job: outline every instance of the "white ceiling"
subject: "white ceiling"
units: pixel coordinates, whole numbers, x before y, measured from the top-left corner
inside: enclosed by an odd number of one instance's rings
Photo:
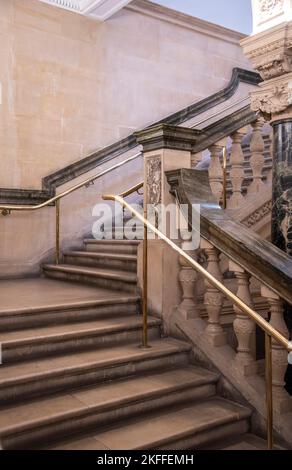
[[[132,0],[39,0],[45,3],[53,5],[73,12],[92,17],[99,21],[103,21],[107,19],[130,2]]]

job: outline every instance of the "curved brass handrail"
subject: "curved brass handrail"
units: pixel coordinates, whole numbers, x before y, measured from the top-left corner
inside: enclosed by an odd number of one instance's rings
[[[138,192],[144,185],[144,181],[141,182],[127,190],[119,195],[119,196],[123,198],[128,196],[132,194],[133,193]]]
[[[164,241],[190,264],[194,269],[205,277],[211,285],[221,292],[235,305],[257,323],[265,332],[289,351],[292,352],[292,342],[289,341],[263,318],[226,287],[196,261],[153,225],[129,204],[120,196],[112,195],[104,195],[103,200],[112,200],[118,202],[127,209],[139,220],[161,239]]]
[[[115,201],[122,205],[123,209],[127,209],[139,220],[143,223],[144,229],[143,258],[143,335],[142,347],[149,348],[148,341],[148,325],[147,327],[148,309],[147,305],[148,297],[147,292],[148,288],[147,279],[147,243],[147,233],[149,229],[170,246],[175,251],[188,262],[189,265],[198,272],[214,287],[218,290],[251,319],[265,332],[265,358],[266,364],[265,368],[266,382],[267,429],[267,449],[273,450],[273,415],[272,360],[272,339],[281,345],[290,352],[292,351],[292,342],[288,341],[285,337],[263,318],[226,287],[196,261],[147,220],[147,210],[144,206],[144,217],[129,204],[121,196],[109,195],[104,195],[102,199]]]
[[[30,206],[22,205],[0,205],[0,210],[2,215],[6,215],[12,211],[35,211],[50,205],[58,201],[77,190],[83,187],[87,187],[91,185],[94,181],[112,171],[119,168],[141,156],[141,153],[138,153],[133,156],[119,163],[114,165],[107,169],[77,184],[57,195],[40,204]]]

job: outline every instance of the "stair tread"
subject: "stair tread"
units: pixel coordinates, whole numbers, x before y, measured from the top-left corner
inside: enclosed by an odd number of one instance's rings
[[[0,369],[0,386],[23,383],[29,380],[34,380],[40,377],[48,376],[55,374],[63,376],[67,373],[74,371],[82,373],[85,367],[102,368],[107,366],[116,365],[128,362],[138,361],[142,359],[149,359],[174,353],[191,351],[191,345],[177,340],[166,338],[168,339],[153,340],[151,343],[151,348],[145,350],[137,347],[137,344],[130,344],[109,348],[86,351],[54,357],[29,361],[19,364],[3,365]]]
[[[136,283],[137,281],[137,275],[128,271],[103,268],[99,268],[83,266],[64,264],[55,265],[53,264],[48,264],[43,266],[44,269],[54,271],[66,272],[74,274],[82,274],[91,276],[104,277],[111,279],[122,280],[127,282]]]
[[[95,286],[93,287],[81,284],[71,283],[68,281],[55,280],[44,278],[37,278],[35,279],[19,279],[5,281],[1,281],[0,286],[0,296],[1,300],[0,315],[29,313],[30,312],[39,311],[60,310],[66,308],[89,306],[100,304],[125,303],[138,300],[137,295],[129,293],[124,293],[120,291],[109,290]]]
[[[124,331],[137,328],[142,327],[142,317],[137,315],[131,315],[127,316],[101,319],[93,321],[81,322],[70,324],[39,327],[15,331],[11,331],[0,333],[0,343],[4,346],[13,346],[20,344],[36,342],[45,339],[55,338],[57,340],[67,339],[71,337],[83,336],[97,334],[101,335],[116,331]],[[157,325],[161,325],[161,320],[153,317],[149,317],[149,326]]]
[[[113,239],[109,240],[104,240],[88,239],[84,239],[84,243],[87,244],[110,244],[116,244],[133,245],[137,245],[142,242],[139,240],[124,240],[126,239],[120,240]]]
[[[224,443],[220,450],[228,450],[232,451],[237,450],[239,451],[244,450],[252,450],[250,451],[259,450],[267,450],[267,441],[255,435],[251,434],[244,434],[244,435],[232,440],[232,441],[225,444]]]
[[[250,417],[251,411],[244,407],[228,401],[222,398],[215,397],[201,402],[182,407],[179,407],[172,411],[163,411],[157,412],[138,418],[132,419],[122,422],[115,426],[94,434],[87,436],[73,438],[64,443],[52,447],[56,450],[65,450],[83,448],[87,445],[93,450],[107,449],[114,450],[131,450],[156,448],[178,439],[212,429],[217,426],[239,421]]]
[[[98,258],[113,259],[129,261],[137,261],[137,255],[123,254],[103,252],[99,252],[93,251],[94,252],[86,251],[76,251],[70,250],[72,251],[67,251],[63,253],[66,256],[84,257],[91,258]]]
[[[117,381],[74,390],[69,393],[60,393],[48,398],[37,399],[25,404],[16,405],[7,407],[0,410],[0,435],[4,435],[14,431],[17,432],[40,424],[44,425],[56,420],[68,418],[72,415],[80,414],[117,407],[135,401],[142,401],[154,395],[161,395],[183,389],[187,387],[194,387],[207,384],[214,383],[218,380],[218,375],[208,371],[192,366],[186,366],[180,369],[174,369],[157,372],[133,378],[128,378]]]

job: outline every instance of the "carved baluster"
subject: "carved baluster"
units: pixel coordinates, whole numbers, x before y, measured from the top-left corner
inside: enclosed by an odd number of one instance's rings
[[[253,130],[250,145],[251,154],[250,163],[253,174],[253,181],[248,189],[248,194],[256,193],[260,192],[265,186],[262,180],[262,173],[265,160],[264,155],[265,146],[263,137],[262,132],[263,126],[265,122],[263,118],[259,117],[252,125]]]
[[[209,168],[209,178],[211,189],[219,204],[222,195],[223,187],[223,177],[222,168],[220,160],[220,157],[222,153],[222,147],[218,145],[212,145],[209,149],[211,156],[211,160]]]
[[[208,315],[208,326],[206,327],[205,334],[209,341],[215,346],[220,346],[226,344],[226,335],[220,323],[220,315],[223,304],[223,295],[207,281],[205,281],[206,291],[204,298],[204,303],[205,303]],[[219,252],[215,247],[205,240],[202,240],[201,247],[205,252],[208,260],[207,268],[208,272],[214,276],[218,280],[222,282],[223,278],[220,268],[219,261]]]
[[[232,146],[230,159],[231,167],[230,174],[232,186],[232,194],[228,202],[228,208],[235,209],[239,207],[243,203],[244,199],[242,193],[242,185],[244,178],[244,157],[241,145],[244,134],[243,130],[240,130],[231,135],[232,141],[233,141]]]
[[[234,331],[238,342],[236,361],[246,369],[248,373],[248,367],[255,363],[252,351],[254,350],[252,343],[255,339],[255,323],[249,316],[245,314],[236,306],[233,307],[236,315],[236,318],[233,324]],[[237,296],[248,306],[252,308],[254,307],[250,291],[250,275],[242,268],[230,260],[229,267],[230,271],[234,272],[237,280]]]
[[[286,349],[273,339],[272,342],[272,358],[273,380],[272,382],[273,386],[273,394],[275,407],[279,413],[284,412],[291,408],[291,399],[290,397],[284,388],[285,384],[285,380],[284,379],[287,368],[288,362],[287,358],[288,354]],[[270,324],[278,331],[287,338],[290,336],[285,322],[284,315],[283,302],[279,296],[265,286],[262,286],[261,291],[261,295],[266,298],[270,308]]]
[[[181,286],[183,295],[182,296],[182,301],[178,308],[181,315],[186,319],[191,319],[199,317],[199,312],[197,307],[196,296],[196,283],[198,276],[197,272],[192,268],[190,266],[183,257],[180,257],[179,260],[181,267],[179,275],[179,279]]]

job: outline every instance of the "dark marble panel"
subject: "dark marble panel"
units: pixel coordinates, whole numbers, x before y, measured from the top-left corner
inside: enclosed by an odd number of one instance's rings
[[[277,122],[273,125],[274,131],[274,148],[273,171],[273,198],[272,221],[272,240],[275,245],[292,256],[292,119],[291,121]]]

